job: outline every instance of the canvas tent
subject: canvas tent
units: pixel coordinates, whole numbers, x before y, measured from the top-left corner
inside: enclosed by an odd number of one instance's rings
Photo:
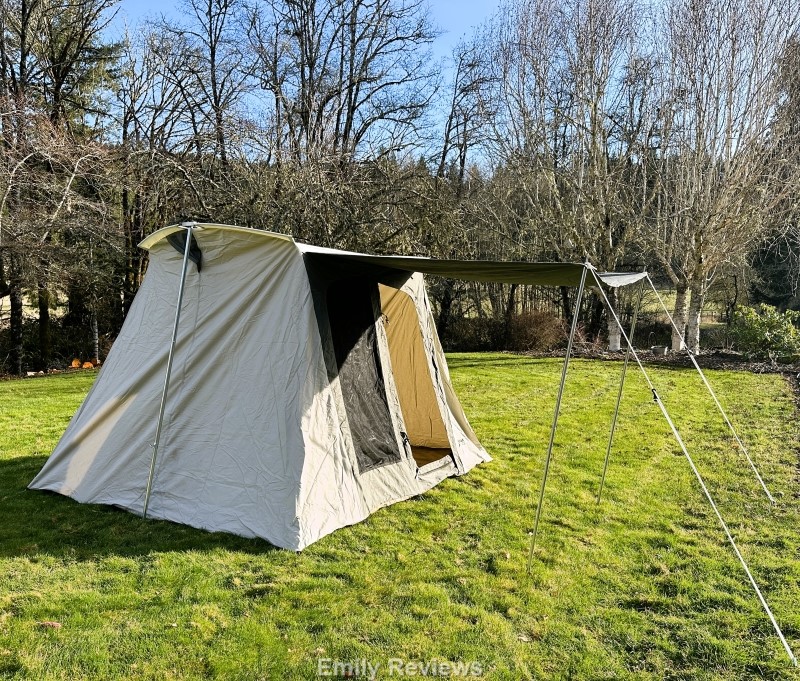
[[[461,475],[490,458],[477,439],[452,388],[424,286],[422,272],[476,280],[577,286],[589,265],[440,261],[423,258],[372,256],[309,246],[277,233],[217,225],[164,227],[140,244],[151,253],[148,271],[118,338],[92,388],[52,454],[29,487],[59,492],[80,502],[108,504],[201,528],[261,537],[278,546],[297,551],[336,529],[362,520],[378,508],[424,492],[448,476]],[[623,276],[608,275],[610,285],[628,282]],[[176,318],[176,293],[181,300]]]
[[[375,509],[424,492],[449,476],[461,475],[490,458],[473,432],[453,390],[421,275],[434,274],[465,280],[578,287],[578,304],[587,281],[605,299],[604,288],[646,282],[659,295],[647,273],[599,273],[589,264],[462,261],[361,254],[304,245],[283,234],[219,225],[189,223],[160,229],[140,244],[151,252],[148,272],[103,368],[46,464],[29,486],[70,496],[80,502],[110,504],[147,516],[267,540],[280,547],[299,550],[338,528],[364,520]],[[792,663],[798,664],[692,457],[612,307],[607,306],[627,346],[605,462],[607,467],[629,358],[636,362]],[[531,540],[532,558],[577,318],[575,314],[561,376]],[[687,351],[768,498],[774,500],[694,357]]]

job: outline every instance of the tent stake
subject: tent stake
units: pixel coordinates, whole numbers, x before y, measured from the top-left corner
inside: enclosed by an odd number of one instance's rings
[[[678,335],[682,344],[690,359],[716,405],[719,411],[745,457],[766,495],[771,503],[775,504],[776,502],[767,487],[749,453],[739,436],[718,399],[716,394],[696,360],[693,352],[688,348],[683,335],[675,323],[659,293],[658,293],[648,274],[647,279],[653,291],[656,295],[673,328]]]
[[[586,277],[586,273],[590,266],[587,260],[584,264],[575,305],[565,358],[562,368],[561,376],[550,434],[544,470],[537,507],[529,554],[527,564],[527,574],[530,575],[538,529],[544,498],[546,484],[549,470],[554,442],[568,367],[577,326]]]
[[[648,375],[629,338],[627,337],[616,313],[611,307],[599,280],[593,271],[593,276],[610,312],[614,319],[653,395],[654,400],[659,407],[670,428],[672,433],[689,464],[705,496],[723,529],[725,534],[744,570],[758,598],[789,658],[793,666],[798,667],[798,662],[781,629],[737,545],[722,515],[717,506],[667,410]]]
[[[184,251],[176,311],[168,357],[164,383],[162,393],[154,442],[152,446],[152,453],[143,508],[142,517],[146,519],[153,482],[166,402],[169,386],[176,342],[189,259],[189,256],[195,223],[183,223],[182,227],[186,228],[186,243]]]
[[[611,426],[602,474],[597,495],[597,502],[599,505],[600,502],[609,463],[621,401],[623,394],[625,379],[630,357],[630,347],[626,347],[626,352],[619,385]],[[630,332],[630,338],[633,339],[644,292],[644,282],[640,280],[638,301],[633,316]]]

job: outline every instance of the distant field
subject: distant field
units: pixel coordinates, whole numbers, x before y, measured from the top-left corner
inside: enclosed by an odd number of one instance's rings
[[[641,314],[646,316],[655,317],[664,323],[670,323],[663,311],[663,307],[654,293],[648,286],[642,300]],[[719,317],[725,313],[725,305],[714,299],[705,301],[702,313],[702,320],[704,324],[717,324]],[[658,293],[671,316],[674,312],[676,294],[673,289],[658,290]],[[629,290],[626,295],[635,297],[639,294]]]
[[[641,379],[631,371],[603,503],[595,501],[620,366],[614,362],[574,361],[570,373],[531,578],[524,571],[561,362],[493,354],[450,355],[452,377],[473,426],[495,460],[420,497],[382,510],[361,524],[338,531],[299,554],[274,549],[265,542],[209,533],[161,521],[147,521],[112,508],[85,506],[55,495],[25,490],[93,381],[94,371],[0,384],[0,679],[314,679],[320,658],[378,663],[378,678],[388,678],[388,660],[477,663],[485,679],[798,679],[688,468]],[[795,651],[800,651],[800,479],[797,414],[789,387],[779,376],[726,372],[708,372],[779,504],[771,509],[692,372],[654,367],[652,374]]]

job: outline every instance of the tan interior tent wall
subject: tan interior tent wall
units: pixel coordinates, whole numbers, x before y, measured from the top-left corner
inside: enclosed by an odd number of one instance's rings
[[[420,467],[451,454],[449,438],[434,389],[420,327],[418,312],[412,299],[403,291],[384,285],[379,285],[381,308],[384,318],[392,369],[407,435],[415,461]]]

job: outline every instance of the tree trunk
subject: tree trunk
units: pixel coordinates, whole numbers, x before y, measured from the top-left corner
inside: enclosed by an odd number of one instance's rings
[[[96,306],[93,304],[91,312],[91,327],[93,350],[93,358],[96,363],[99,362],[99,344],[98,323],[96,310]]]
[[[586,330],[587,335],[592,341],[597,340],[601,333],[603,318],[604,304],[600,298],[596,295],[592,295],[589,319]],[[576,310],[576,314],[580,314],[580,310]]]
[[[12,255],[9,265],[10,325],[10,337],[11,343],[10,354],[11,372],[21,376],[23,372],[23,299],[19,264]]]
[[[452,280],[446,280],[443,285],[444,289],[440,303],[440,307],[438,319],[438,333],[440,337],[446,341],[451,319],[453,300],[453,290],[454,286]]]
[[[85,286],[76,282],[69,285],[67,293],[67,309],[63,319],[63,326],[80,330],[83,339],[86,339],[85,332],[90,319],[90,312],[86,298]]]
[[[572,318],[572,311],[570,297],[570,289],[566,286],[560,286],[561,298],[561,302],[563,313],[563,317],[567,324],[571,324]]]
[[[122,203],[123,213],[125,217],[123,225],[125,237],[125,269],[123,281],[122,302],[122,309],[123,319],[127,316],[136,293],[141,283],[146,256],[138,246],[144,235],[144,231],[140,214],[142,209],[141,198],[137,193],[132,198],[128,189],[122,191]]]
[[[483,292],[482,288],[486,285],[479,282],[474,282],[469,288],[469,293],[475,308],[476,314],[479,319],[485,319],[485,313],[483,305]]]
[[[495,320],[500,320],[504,318],[506,306],[504,284],[490,282],[484,286],[488,295],[492,313],[492,318]]]
[[[4,261],[2,249],[0,249],[0,298],[4,298],[10,294],[10,290],[9,285],[6,278],[5,261]]]
[[[608,350],[612,352],[618,352],[621,348],[621,330],[613,313],[617,313],[618,300],[617,290],[613,288],[608,291],[607,297],[610,305],[610,309],[606,310],[607,316],[608,344]]]
[[[726,303],[725,320],[726,326],[730,329],[738,303],[739,293],[738,277],[735,273],[732,278],[733,288],[733,295]],[[781,314],[785,312],[786,308],[785,302],[778,306],[778,310]]]
[[[49,367],[52,356],[52,343],[50,309],[50,295],[48,290],[46,277],[42,276],[38,281],[37,290],[38,314],[38,344],[39,348],[38,367],[39,370],[46,371]]]
[[[680,335],[673,326],[671,330],[672,338],[672,351],[677,352],[681,350],[685,347],[681,338],[686,336],[686,332],[688,308],[688,287],[685,283],[677,284],[675,303],[672,317],[677,328],[680,332]]]
[[[504,317],[503,342],[503,349],[510,350],[511,340],[511,327],[516,305],[516,293],[519,285],[515,283],[510,286]]]
[[[691,287],[691,297],[688,310],[688,317],[686,341],[688,349],[693,353],[699,352],[700,346],[700,323],[705,294],[701,286],[697,286],[693,284]]]

